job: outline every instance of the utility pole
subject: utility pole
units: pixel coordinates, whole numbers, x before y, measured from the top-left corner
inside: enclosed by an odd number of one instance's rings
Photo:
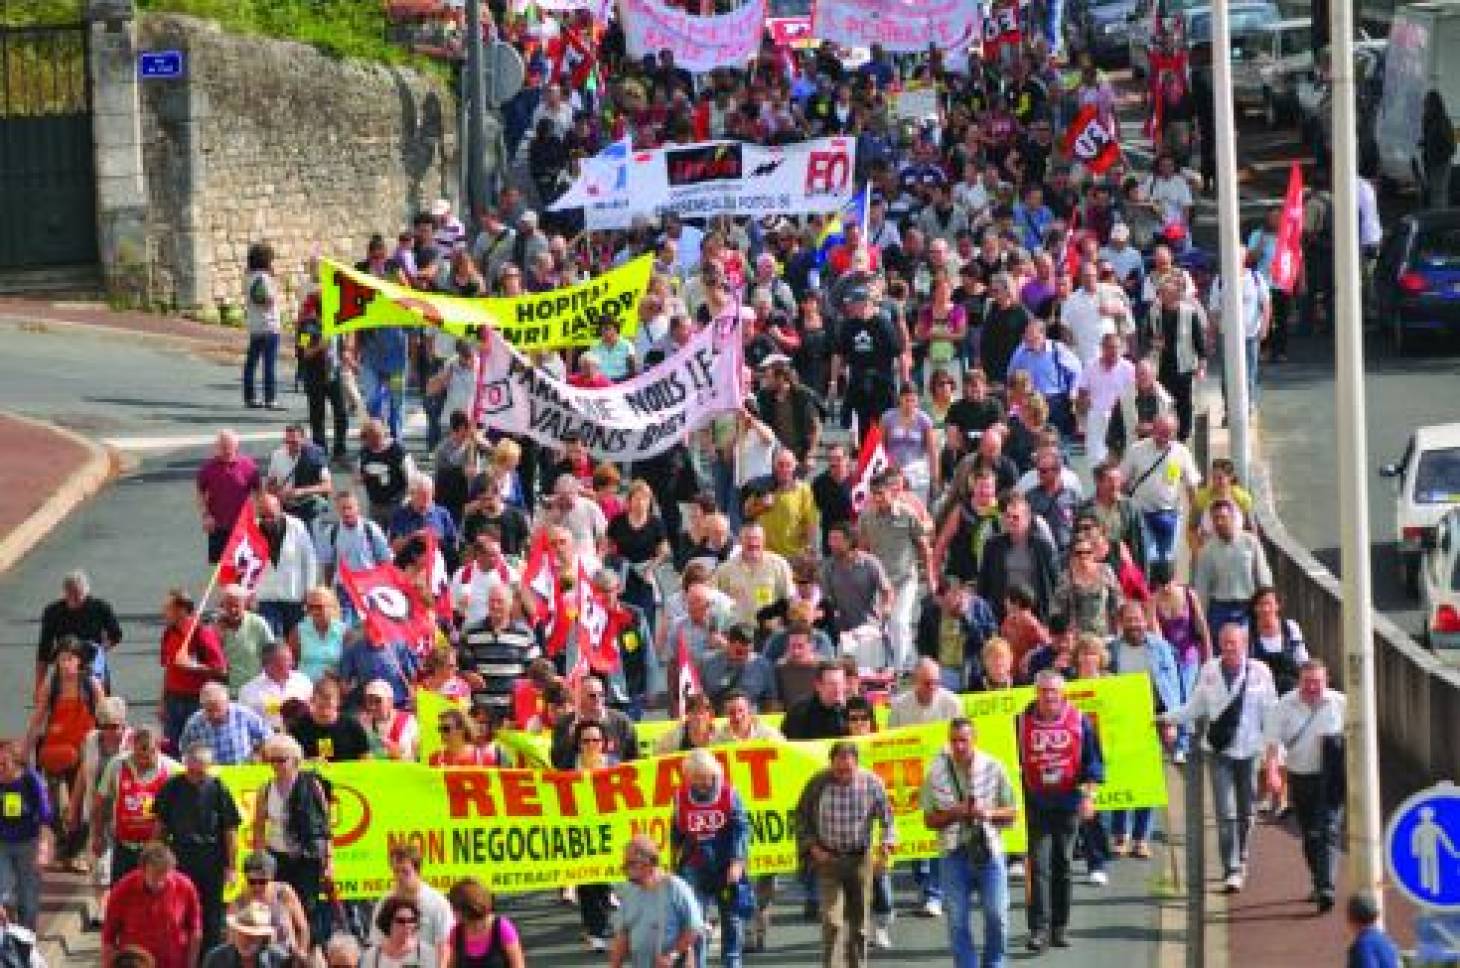
[[[467,128],[465,142],[467,157],[467,197],[463,206],[462,219],[471,225],[475,225],[476,213],[488,200],[487,173],[485,169],[486,147],[486,113],[488,109],[484,80],[485,59],[483,41],[481,0],[466,0],[466,20],[467,38],[464,95],[467,101]]]
[[[1217,0],[1212,5],[1212,58],[1215,119],[1219,252],[1222,299],[1219,324],[1222,334],[1230,451],[1240,481],[1251,481],[1250,452],[1248,429],[1250,404],[1247,385],[1245,325],[1243,318],[1243,257],[1240,234],[1240,201],[1235,148],[1235,116],[1232,90],[1231,61],[1232,54],[1228,0]]]
[[[1356,196],[1357,163],[1352,0],[1331,0],[1331,99],[1333,115],[1332,218],[1335,265],[1336,416],[1340,507],[1341,573],[1345,664],[1343,684],[1347,697],[1346,738],[1348,857],[1352,890],[1369,892],[1382,907],[1382,846],[1370,560],[1361,277]]]

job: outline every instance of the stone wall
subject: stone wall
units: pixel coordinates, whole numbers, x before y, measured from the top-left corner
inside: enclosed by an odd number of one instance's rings
[[[392,239],[415,212],[440,197],[456,198],[456,99],[440,81],[407,69],[333,60],[305,45],[226,34],[213,23],[180,16],[146,15],[138,23],[138,46],[143,50],[183,50],[188,61],[183,79],[143,82],[141,91],[142,149],[148,204],[148,301],[208,316],[240,306],[247,246],[260,239],[274,245],[279,275],[292,290],[312,252],[352,259],[361,257],[367,237],[377,231]]]

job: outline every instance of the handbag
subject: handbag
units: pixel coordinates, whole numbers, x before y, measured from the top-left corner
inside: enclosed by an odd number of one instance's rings
[[[1230,746],[1236,735],[1245,701],[1248,682],[1248,673],[1244,671],[1242,685],[1236,696],[1225,706],[1220,714],[1209,723],[1206,733],[1206,741],[1214,753],[1222,753]]]

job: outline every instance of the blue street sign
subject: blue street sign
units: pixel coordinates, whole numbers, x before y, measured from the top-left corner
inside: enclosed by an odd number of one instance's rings
[[[165,51],[140,52],[138,56],[138,74],[141,79],[174,79],[183,76],[185,67],[185,54],[179,50],[169,50]]]
[[[1392,816],[1386,829],[1385,846],[1385,862],[1395,885],[1417,904],[1431,911],[1460,912],[1460,788],[1449,782],[1442,782],[1407,799]]]

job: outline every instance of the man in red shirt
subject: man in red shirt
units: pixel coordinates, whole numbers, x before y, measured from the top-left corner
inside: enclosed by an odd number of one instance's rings
[[[201,941],[201,908],[197,893],[189,878],[175,870],[175,859],[170,849],[163,844],[153,843],[143,850],[140,868],[128,874],[112,888],[107,904],[102,931],[102,968],[112,968],[117,952],[129,945],[141,947],[153,956],[157,968],[191,968],[198,963]]]
[[[196,476],[196,496],[202,526],[207,538],[208,560],[210,564],[218,563],[238,515],[250,498],[260,493],[262,487],[260,474],[254,459],[240,453],[238,436],[235,431],[224,429],[216,437],[214,456],[202,464]]]
[[[162,712],[164,735],[175,750],[189,717],[201,707],[200,692],[210,681],[226,681],[228,663],[216,631],[212,626],[201,624],[195,614],[196,606],[190,594],[181,589],[172,589],[163,605],[164,630],[162,635],[160,662],[164,670]]]

